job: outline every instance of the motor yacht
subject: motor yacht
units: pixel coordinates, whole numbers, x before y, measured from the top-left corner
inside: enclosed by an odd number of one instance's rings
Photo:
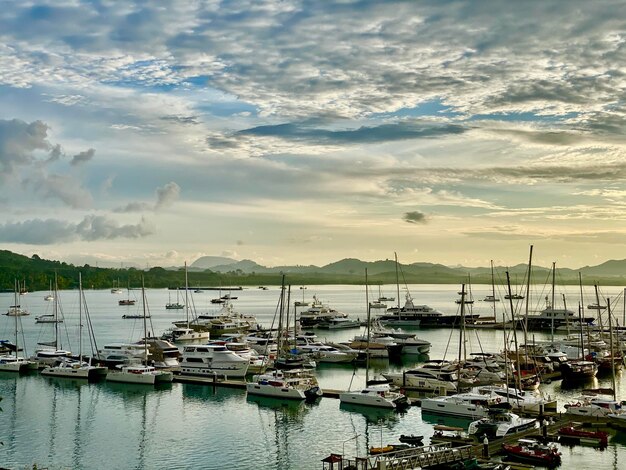
[[[202,345],[188,345],[183,348],[182,356],[180,362],[180,373],[186,375],[211,376],[222,376],[236,378],[242,378],[246,375],[250,361],[229,350],[225,345],[213,344],[206,344]]]
[[[278,370],[268,371],[267,373],[254,376],[253,381],[246,384],[246,389],[248,394],[270,397],[302,400],[307,399],[314,399],[322,396],[322,392],[316,378],[309,371],[301,369],[295,369],[291,370]]]

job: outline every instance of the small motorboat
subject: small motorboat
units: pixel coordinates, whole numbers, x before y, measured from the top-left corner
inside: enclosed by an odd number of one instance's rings
[[[608,433],[604,431],[589,431],[576,428],[572,426],[567,426],[559,429],[558,433],[561,437],[561,441],[565,443],[568,442],[583,444],[588,444],[597,445],[604,447],[608,445]]]
[[[542,444],[536,440],[532,439],[519,439],[517,444],[503,444],[501,449],[506,453],[508,458],[515,460],[552,468],[559,466],[561,462],[561,455],[556,446]]]
[[[423,440],[423,436],[410,434],[412,435],[406,435],[402,434],[399,438],[399,441],[403,443],[409,444],[414,446],[421,445]]]
[[[398,451],[403,450],[410,448],[410,446],[405,444],[389,444],[382,447],[370,447],[368,452],[372,455],[381,454]]]

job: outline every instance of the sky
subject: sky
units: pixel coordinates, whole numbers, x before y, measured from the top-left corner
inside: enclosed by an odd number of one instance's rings
[[[97,266],[179,266],[205,255],[249,259],[265,266],[327,264],[347,257],[369,261],[398,258],[402,263],[427,262],[456,266],[514,265],[527,262],[530,244],[534,246],[533,264],[575,268],[626,257],[626,19],[622,1],[396,1],[340,0],[132,1],[2,1],[0,21],[0,248],[31,256]]]

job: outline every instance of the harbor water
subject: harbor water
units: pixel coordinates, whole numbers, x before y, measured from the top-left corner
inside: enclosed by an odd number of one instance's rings
[[[154,387],[103,382],[99,383],[44,377],[38,374],[18,375],[0,373],[0,443],[0,467],[15,469],[38,467],[53,469],[218,469],[228,467],[243,469],[322,469],[322,459],[332,453],[364,457],[368,448],[397,443],[400,434],[421,434],[426,445],[436,423],[467,426],[468,422],[423,415],[417,405],[402,413],[341,405],[339,400],[325,397],[313,403],[295,402],[247,396],[245,390],[177,383]],[[85,296],[98,347],[110,342],[138,341],[144,334],[142,319],[123,319],[121,315],[142,313],[141,292],[133,289],[129,294],[138,299],[135,306],[118,306],[118,300],[128,294],[112,294],[107,290],[85,290]],[[607,449],[561,446],[563,468],[622,469],[619,460],[626,460],[626,433],[613,433]],[[294,286],[290,300],[311,300],[313,295],[329,306],[365,320],[365,288],[357,286]],[[398,364],[383,360],[372,361],[370,374],[409,368],[426,359],[456,359],[459,347],[458,329],[416,329],[417,336],[433,343],[428,357],[406,356]],[[25,341],[26,353],[32,353],[37,342],[52,340],[53,324],[35,324],[35,316],[52,313],[53,302],[43,300],[47,292],[33,292],[20,296],[19,303],[31,313],[20,318],[20,348]],[[231,292],[236,312],[254,314],[261,325],[269,328],[275,320],[281,288],[274,287],[264,290],[253,287]],[[355,389],[364,386],[366,372],[363,366],[320,364],[316,372],[322,388],[342,390]],[[165,305],[173,293],[166,290],[146,290],[151,332],[160,335],[176,321],[185,319],[185,310],[165,310]],[[446,313],[456,313],[459,286],[445,285],[408,286],[416,304],[427,304]],[[59,292],[64,320],[59,326],[65,348],[78,352],[78,291]],[[505,347],[502,330],[468,330],[463,348],[469,352],[497,352]],[[564,404],[581,396],[583,387],[564,388],[560,380],[539,387],[545,393],[557,398],[560,412]],[[491,286],[474,286],[473,313],[493,317],[493,303],[478,301],[491,292]],[[216,311],[210,299],[218,296],[218,290],[192,294],[196,312]],[[340,331],[314,330],[320,340],[344,341],[361,332],[357,329]],[[618,317],[623,307],[622,288],[610,288],[601,298],[610,298]],[[1,316],[0,339],[14,340],[14,317]],[[574,311],[580,300],[580,288],[570,287],[564,290],[569,308]],[[621,373],[616,379],[617,399],[626,399],[626,380]],[[602,376],[584,387],[612,387],[611,376]],[[15,301],[12,294],[0,294],[0,307],[4,313]],[[538,293],[530,311],[543,309],[544,293]],[[583,304],[595,302],[592,289],[586,286]],[[395,286],[383,286],[383,295],[398,297]],[[546,339],[551,333],[537,333],[527,341]],[[500,319],[504,300],[494,307]],[[84,350],[89,349],[85,331]],[[377,288],[369,297],[379,297]]]

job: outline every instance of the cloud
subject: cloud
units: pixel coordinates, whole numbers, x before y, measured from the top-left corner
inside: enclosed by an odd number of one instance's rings
[[[42,173],[34,175],[23,182],[24,186],[33,190],[34,193],[39,195],[44,199],[56,199],[75,209],[82,209],[90,207],[93,202],[92,194],[86,189],[73,177],[69,175],[47,174]]]
[[[163,186],[156,189],[156,202],[152,204],[144,202],[133,202],[129,203],[125,206],[114,209],[114,212],[123,213],[128,212],[156,211],[171,206],[175,201],[179,199],[181,187],[175,182],[170,182]]]
[[[156,192],[157,196],[157,201],[155,205],[155,210],[157,210],[169,206],[179,198],[180,194],[180,186],[174,182],[171,182],[162,187],[157,188]]]
[[[153,210],[154,206],[150,204],[141,202],[131,202],[125,206],[114,209],[114,212],[122,213],[137,212],[141,212],[151,210]]]
[[[374,143],[413,139],[440,137],[451,134],[456,135],[464,132],[465,128],[459,125],[415,121],[411,122],[400,122],[370,127],[362,127],[351,130],[330,130],[311,127],[297,123],[264,126],[238,131],[239,135],[251,135],[261,137],[277,137],[288,140],[306,141],[312,144],[339,143]]]
[[[90,160],[94,157],[95,153],[95,149],[91,148],[86,151],[80,152],[80,153],[73,156],[71,161],[70,164],[75,166],[78,165],[82,164]]]
[[[43,245],[59,243],[67,243],[78,240],[88,241],[107,240],[122,238],[143,238],[155,233],[154,227],[143,219],[137,225],[121,225],[107,217],[90,215],[85,217],[81,222],[76,224],[56,219],[35,219],[14,223],[7,223],[0,226],[0,241],[7,243],[13,243],[37,245]]]
[[[423,224],[427,223],[427,219],[425,215],[425,214],[422,213],[417,211],[412,211],[404,214],[403,219],[405,222],[413,224]]]
[[[51,157],[57,156],[59,151],[58,147],[53,147],[47,139],[48,126],[44,123],[40,121],[36,121],[28,123],[18,119],[11,120],[0,120],[0,173],[12,173],[16,166],[22,166],[29,165],[36,160],[35,152],[39,150],[42,151],[52,151]]]
[[[186,125],[196,125],[201,124],[197,116],[179,116],[172,115],[166,116],[161,117],[161,120],[179,124]]]
[[[133,225],[120,225],[116,222],[104,216],[87,216],[76,227],[77,234],[84,240],[91,241],[103,239],[130,238],[143,238],[154,233],[155,231],[154,227],[143,218],[139,224]]]

